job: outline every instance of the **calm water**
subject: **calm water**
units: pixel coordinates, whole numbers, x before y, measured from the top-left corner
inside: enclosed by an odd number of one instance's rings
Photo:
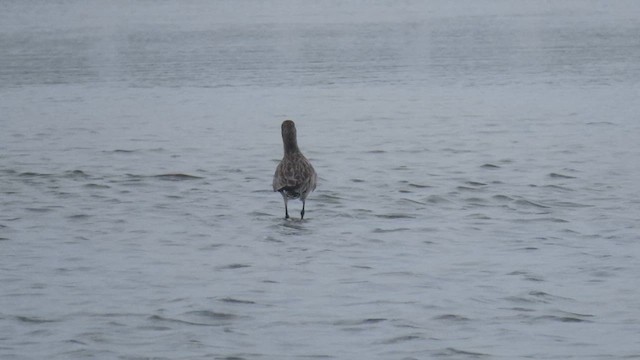
[[[5,359],[472,359],[640,359],[640,191],[640,120],[640,4],[636,1],[494,1],[454,2],[294,1],[0,1],[0,358]],[[271,176],[282,154],[280,122],[288,117],[297,121],[299,144],[320,175],[318,189],[308,198],[305,221],[285,221],[281,196],[271,191]],[[289,211],[298,215],[302,203],[293,202]]]

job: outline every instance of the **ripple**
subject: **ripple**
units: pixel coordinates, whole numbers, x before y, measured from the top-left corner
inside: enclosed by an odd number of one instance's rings
[[[568,175],[566,175],[558,173],[553,173],[553,172],[548,175],[550,178],[567,179],[575,179],[576,177]]]
[[[544,205],[530,200],[524,199],[519,199],[515,201],[515,204],[526,207],[541,208],[550,208],[550,206]]]
[[[448,199],[442,196],[438,195],[432,195],[428,197],[426,201],[430,203],[438,204],[445,203],[450,203],[452,202]]]
[[[323,193],[319,194],[313,198],[317,201],[325,202],[331,204],[335,204],[340,203],[342,199],[340,196],[331,194]]]
[[[577,317],[569,316],[542,315],[544,316],[540,316],[533,318],[533,321],[537,322],[544,321],[549,321],[567,323],[589,323],[593,322],[593,321]]]
[[[409,228],[399,228],[387,229],[377,228],[372,231],[374,233],[388,233],[395,232],[408,231],[412,230]]]
[[[91,217],[91,215],[85,214],[74,214],[76,215],[71,215],[67,217],[68,219],[73,220],[83,220],[87,219]]]
[[[217,267],[217,269],[222,270],[226,270],[228,269],[233,270],[238,269],[251,267],[251,265],[235,263],[233,264],[231,264]]]
[[[236,299],[234,298],[226,297],[228,298],[223,298],[219,300],[219,301],[227,303],[236,304],[257,304],[253,301]]]
[[[516,296],[512,296],[505,298],[506,300],[517,303],[542,303],[546,304],[562,300],[571,300],[568,298],[562,297],[550,294],[543,291],[531,291],[524,295]]]
[[[408,183],[408,186],[416,188],[430,188],[433,186],[428,185],[412,183]]]
[[[458,186],[455,188],[459,191],[474,192],[482,191],[482,189],[474,188],[476,187],[462,186]]]
[[[68,178],[77,179],[77,178],[84,179],[89,177],[89,175],[84,172],[80,170],[70,170],[72,171],[67,171],[64,173],[64,177]]]
[[[488,184],[480,182],[472,181],[467,181],[466,184],[471,186],[482,187],[487,185]]]
[[[551,203],[553,206],[571,208],[586,208],[593,207],[593,205],[577,203],[573,202],[563,201],[556,201],[558,202],[553,202]]]
[[[341,320],[334,322],[334,325],[339,326],[354,326],[369,325],[376,324],[387,321],[387,319],[385,318],[364,318],[366,319],[348,320]]]
[[[424,202],[419,201],[412,199],[407,198],[403,198],[398,202],[403,202],[415,205],[426,205],[426,203]]]
[[[52,206],[48,207],[30,208],[25,208],[25,210],[32,212],[40,213],[44,213],[53,211],[54,209],[54,207],[50,207]]]
[[[394,337],[386,340],[380,341],[382,342],[379,343],[388,345],[401,343],[410,341],[419,340],[423,340],[424,338],[425,337],[419,334],[408,334],[410,335],[406,335]]]
[[[451,314],[443,314],[445,315],[440,315],[433,318],[435,320],[442,320],[452,322],[463,322],[470,321],[470,319],[461,315]]]
[[[538,276],[533,275],[525,271],[521,271],[517,270],[509,273],[506,275],[515,276],[522,276],[525,281],[541,282],[545,281],[544,279]]]
[[[188,311],[182,315],[188,319],[168,317],[159,315],[153,315],[147,318],[150,320],[157,323],[169,323],[199,326],[219,326],[228,325],[230,321],[239,318],[239,316],[234,314],[216,312],[208,310],[197,310],[193,311]]]
[[[86,184],[82,186],[89,189],[107,189],[111,188],[110,186],[102,184],[90,183]]]
[[[559,191],[566,192],[571,191],[575,191],[572,189],[564,186],[556,185],[544,185],[543,188]]]
[[[49,323],[58,322],[58,320],[46,319],[34,316],[15,316],[15,319],[21,322],[34,324],[38,324]]]
[[[397,213],[391,213],[387,214],[382,214],[374,215],[379,218],[390,219],[402,219],[415,218],[416,216],[411,214]]]
[[[152,176],[158,179],[169,181],[185,181],[192,180],[203,179],[203,177],[192,175],[180,173],[170,173],[166,174],[162,174]]]
[[[188,325],[201,326],[213,326],[212,324],[195,322],[178,319],[170,318],[157,315],[153,315],[149,317],[149,321],[150,320],[154,322],[166,322],[171,323]]]
[[[551,217],[536,217],[538,218],[524,219],[516,219],[512,220],[512,222],[517,223],[535,223],[541,222],[562,223],[569,223],[569,221],[561,218]]]
[[[140,150],[122,149],[114,149],[116,150],[108,151],[103,151],[106,153],[125,154],[129,154],[134,153],[139,151]]]
[[[443,351],[437,354],[439,356],[452,357],[456,357],[463,356],[466,358],[479,358],[490,357],[490,355],[488,354],[469,351],[453,348],[449,347],[451,348],[447,348]]]
[[[197,311],[192,311],[185,313],[185,315],[192,316],[209,319],[218,320],[228,320],[237,318],[239,316],[232,314],[226,313],[222,313],[206,310],[195,310]]]
[[[43,177],[49,177],[53,175],[51,174],[45,173],[27,172],[23,172],[17,175],[20,177],[25,177],[30,178],[34,177],[38,178]]]

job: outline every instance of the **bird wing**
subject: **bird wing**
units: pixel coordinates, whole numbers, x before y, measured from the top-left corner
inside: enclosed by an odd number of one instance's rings
[[[291,166],[287,166],[288,162],[283,160],[278,165],[274,174],[273,181],[273,191],[279,191],[286,187],[295,187],[296,183],[295,174],[293,171]]]
[[[314,189],[316,180],[314,169],[308,161],[288,161],[284,160],[279,163],[276,169],[273,180],[273,191],[279,191],[284,188],[295,189],[310,181]]]

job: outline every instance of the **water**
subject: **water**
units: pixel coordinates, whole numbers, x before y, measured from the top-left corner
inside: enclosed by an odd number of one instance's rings
[[[385,2],[215,1],[69,1],[0,2],[0,356],[4,359],[291,359],[308,358],[363,359],[615,359],[640,357],[640,230],[639,159],[640,5],[633,1],[564,1]],[[319,173],[318,189],[308,198],[305,221],[285,221],[281,196],[270,189],[273,172],[282,154],[279,123],[287,117],[296,121],[300,146]],[[289,211],[298,214],[302,204],[293,201]]]

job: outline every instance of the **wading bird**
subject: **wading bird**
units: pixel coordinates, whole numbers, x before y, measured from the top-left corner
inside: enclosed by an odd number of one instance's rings
[[[275,172],[273,180],[273,190],[280,192],[284,200],[285,208],[285,218],[289,218],[287,204],[289,199],[300,199],[303,204],[301,215],[301,221],[304,217],[305,211],[305,202],[307,197],[316,187],[317,175],[312,165],[302,153],[298,147],[295,123],[291,120],[285,120],[282,124],[281,128],[284,148],[284,156],[278,165]]]

